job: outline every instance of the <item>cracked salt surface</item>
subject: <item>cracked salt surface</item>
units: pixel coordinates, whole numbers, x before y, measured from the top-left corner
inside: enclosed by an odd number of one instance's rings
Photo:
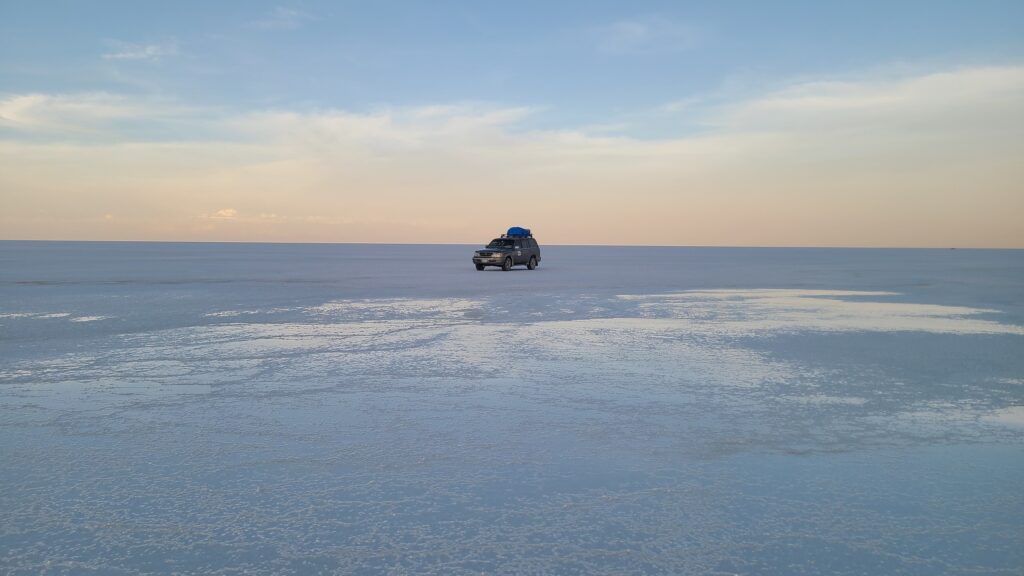
[[[419,247],[123,244],[114,256],[100,244],[0,242],[0,462],[0,563],[10,574],[67,573],[287,574],[340,573],[797,574],[801,573],[1018,574],[1024,566],[1024,497],[1018,487],[1024,468],[1024,314],[1020,292],[1024,259],[1019,252],[549,248],[537,272],[476,273],[460,247],[432,247],[428,260]],[[126,251],[137,255],[129,271],[120,261]]]

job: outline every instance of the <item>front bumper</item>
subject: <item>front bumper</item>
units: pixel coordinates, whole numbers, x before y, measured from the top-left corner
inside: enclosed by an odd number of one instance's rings
[[[499,256],[488,257],[474,256],[472,260],[474,264],[488,265],[492,265],[501,266],[505,260],[509,256],[505,255],[501,255]]]

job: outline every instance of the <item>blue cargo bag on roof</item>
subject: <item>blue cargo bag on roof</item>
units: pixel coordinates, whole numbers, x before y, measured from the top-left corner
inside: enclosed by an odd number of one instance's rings
[[[532,235],[529,229],[518,227],[510,227],[507,232],[507,236],[512,237],[528,237]]]

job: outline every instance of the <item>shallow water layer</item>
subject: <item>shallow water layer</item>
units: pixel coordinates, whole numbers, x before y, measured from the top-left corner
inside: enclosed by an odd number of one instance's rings
[[[1024,568],[1024,262],[1021,251],[743,249],[548,247],[538,271],[474,271],[468,247],[0,242],[0,566],[11,573],[261,573],[912,574],[1019,574]]]

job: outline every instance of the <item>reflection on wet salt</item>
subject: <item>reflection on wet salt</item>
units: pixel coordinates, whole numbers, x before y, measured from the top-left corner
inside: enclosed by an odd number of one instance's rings
[[[537,370],[558,374],[561,381],[615,380],[625,378],[639,388],[646,388],[649,382],[680,381],[692,386],[718,388],[748,388],[796,377],[802,371],[810,375],[814,369],[796,367],[769,359],[763,353],[730,344],[672,319],[616,318],[597,318],[541,322],[515,328],[516,341],[526,343],[525,354],[538,365]]]
[[[31,373],[52,381],[114,374],[162,382],[179,381],[229,386],[246,377],[298,387],[327,377],[364,378],[379,374],[473,379],[503,371],[529,379],[567,383],[627,382],[649,389],[671,381],[690,390],[771,390],[789,386],[798,393],[781,390],[771,401],[822,407],[863,406],[867,399],[843,391],[823,369],[802,362],[784,361],[745,345],[741,337],[793,332],[910,331],[961,334],[1022,334],[1022,327],[974,317],[988,311],[974,308],[877,301],[894,296],[891,292],[800,290],[704,290],[670,294],[621,296],[595,302],[606,316],[542,320],[530,310],[521,313],[519,323],[500,313],[480,322],[479,311],[501,309],[501,300],[393,298],[334,301],[296,311],[299,321],[273,323],[240,321],[261,310],[222,311],[206,314],[240,320],[126,335],[101,358],[87,364],[64,357],[61,370],[40,361],[19,362],[1,376],[17,379]],[[72,318],[76,321],[101,320],[97,316]]]
[[[1019,486],[1024,470],[1024,338],[1020,334],[1024,252],[555,249],[538,273],[480,275],[466,266],[464,248],[452,248],[452,266],[434,259],[444,247],[46,244],[6,251],[21,268],[0,270],[32,282],[0,285],[0,573],[183,574],[1020,574],[1024,497]],[[855,287],[873,291],[744,290],[666,291],[697,287],[783,286],[788,280],[816,287]],[[76,325],[73,319],[106,315],[113,319]]]
[[[998,410],[984,417],[987,421],[1016,428],[1024,428],[1024,406],[1013,406]]]
[[[1024,335],[1024,327],[976,317],[983,314],[994,314],[992,310],[955,306],[879,301],[879,298],[897,296],[892,292],[763,289],[759,290],[710,290],[690,291],[665,295],[622,295],[621,300],[635,302],[644,317],[668,317],[688,321],[717,333],[736,335],[770,332],[817,331],[827,332],[846,331],[919,331],[950,334],[1007,334]]]
[[[6,313],[0,314],[0,319],[14,319],[21,318],[44,319],[67,319],[72,322],[89,322],[107,319],[111,316],[93,315],[89,315],[72,317],[72,313],[68,312],[56,312],[54,313]]]
[[[205,317],[218,318],[230,318],[242,316],[251,316],[265,314],[276,314],[290,311],[294,308],[278,307],[266,309],[225,310],[211,312],[204,314]]]
[[[978,317],[985,309],[893,303],[894,293],[790,290],[719,290],[643,296],[572,296],[521,309],[506,299],[371,299],[332,301],[304,308],[243,308],[191,314],[192,325],[128,332],[79,347],[14,357],[0,369],[0,431],[35,427],[56,450],[22,450],[15,465],[47,481],[24,483],[7,516],[86,558],[99,542],[105,554],[95,570],[136,565],[138,550],[172,548],[193,533],[197,569],[180,573],[214,573],[219,557],[250,558],[246,573],[382,573],[382,555],[398,551],[413,563],[390,572],[704,573],[758,572],[762,564],[725,564],[767,533],[785,549],[791,542],[840,541],[847,533],[920,534],[920,516],[893,512],[872,525],[865,514],[891,506],[857,500],[886,493],[885,479],[873,488],[850,475],[893,468],[888,450],[989,442],[1020,443],[1024,435],[1019,373],[998,372],[988,365],[958,372],[949,384],[907,369],[909,357],[846,355],[848,344],[873,345],[879,331],[916,331],[892,336],[919,353],[942,341],[966,348],[1019,338],[1020,327]],[[99,518],[86,546],[38,513],[51,500],[80,517]],[[335,564],[296,564],[291,572],[245,547],[254,531],[280,547]],[[208,550],[209,534],[182,527],[182,517],[236,536],[236,548]],[[809,339],[832,342],[844,352],[840,360],[790,353]],[[849,470],[829,472],[837,453],[851,460]],[[985,542],[1015,523],[1012,517],[985,533]],[[952,532],[945,517],[924,538]],[[432,565],[440,552],[468,563]],[[790,573],[791,561],[781,555],[774,573]],[[977,529],[975,518],[965,518],[954,532]],[[766,458],[780,458],[779,471],[767,475]],[[704,530],[706,526],[740,526],[731,533]],[[27,574],[42,564],[20,560]],[[91,499],[67,498],[85,488]],[[126,499],[140,507],[126,515]],[[906,565],[922,566],[924,553]]]
[[[335,302],[298,312],[315,321],[215,323],[125,336],[101,358],[66,357],[48,367],[26,361],[3,375],[15,382],[52,383],[53,390],[66,390],[66,384],[78,381],[79,402],[98,402],[97,392],[119,390],[129,405],[178,397],[185,403],[220,396],[287,398],[296,394],[324,394],[326,390],[373,390],[382,393],[399,380],[403,389],[421,390],[425,397],[474,393],[499,394],[508,402],[543,403],[545,410],[566,410],[561,427],[600,436],[617,431],[602,441],[611,447],[654,435],[684,451],[710,455],[761,449],[805,452],[842,450],[851,440],[862,445],[956,438],[975,439],[986,433],[979,425],[991,403],[946,399],[918,401],[933,393],[924,388],[905,399],[905,390],[918,384],[863,382],[867,375],[783,358],[741,337],[776,331],[817,330],[802,314],[811,309],[844,330],[828,329],[836,338],[860,325],[873,325],[872,307],[880,303],[834,301],[838,293],[739,293],[731,291],[636,298],[632,300],[669,308],[703,306],[703,313],[719,320],[673,314],[647,315],[650,310],[608,302],[619,316],[522,322],[474,320],[466,314],[499,305],[485,301],[397,299]],[[626,406],[649,414],[643,424],[621,418]],[[943,306],[913,310],[902,318],[935,317]],[[585,413],[600,414],[601,428],[585,426]],[[970,309],[955,309],[947,319],[957,320]],[[66,399],[53,398],[53,407],[66,407]]]
[[[210,317],[233,317],[242,315],[248,313],[258,313],[254,311],[242,311],[230,310],[228,311],[222,311],[207,313],[203,316]]]
[[[371,319],[389,319],[413,317],[427,317],[441,319],[450,319],[461,318],[480,307],[480,302],[468,299],[418,299],[397,298],[393,299],[372,299],[332,301],[308,310],[314,314],[340,318]]]
[[[865,398],[857,397],[832,396],[821,394],[804,395],[791,397],[789,400],[800,403],[809,404],[824,404],[854,406],[863,406],[869,401]]]

